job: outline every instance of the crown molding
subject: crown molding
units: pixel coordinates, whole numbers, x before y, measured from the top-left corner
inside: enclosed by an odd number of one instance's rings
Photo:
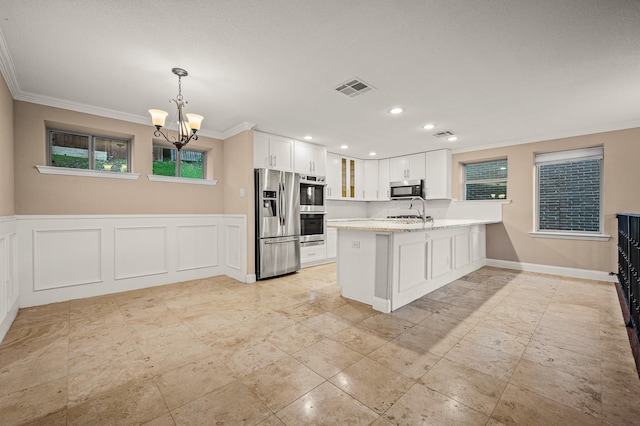
[[[222,139],[224,140],[236,135],[244,131],[251,130],[255,129],[256,124],[249,122],[242,122],[222,132]]]
[[[0,31],[0,70],[9,89],[14,100],[20,92],[20,86],[17,77],[12,59],[2,31]]]

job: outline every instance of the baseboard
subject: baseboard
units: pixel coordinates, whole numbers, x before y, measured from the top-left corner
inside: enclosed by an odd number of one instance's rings
[[[0,344],[3,340],[11,326],[17,315],[18,311],[18,302],[17,298],[13,305],[9,310],[4,318],[0,324]]]
[[[255,283],[257,279],[256,276],[256,274],[247,274],[245,279],[245,283]]]
[[[611,282],[617,282],[617,279],[615,275],[609,275],[609,272],[601,271],[580,269],[537,264],[510,261],[495,259],[487,259],[487,266],[520,271],[540,273],[546,274],[563,276],[575,278]]]
[[[391,301],[386,299],[379,298],[374,296],[373,299],[372,308],[377,311],[385,313],[390,313],[391,311]]]
[[[301,264],[301,268],[304,269],[304,268],[316,266],[336,262],[336,258],[334,257],[332,258],[326,258],[313,261],[304,263],[305,264]]]

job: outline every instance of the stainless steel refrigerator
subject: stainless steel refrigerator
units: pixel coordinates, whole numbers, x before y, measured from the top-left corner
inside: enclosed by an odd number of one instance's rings
[[[255,183],[256,227],[256,276],[258,280],[294,272],[300,269],[300,221],[299,174],[269,169],[255,169],[254,176]]]

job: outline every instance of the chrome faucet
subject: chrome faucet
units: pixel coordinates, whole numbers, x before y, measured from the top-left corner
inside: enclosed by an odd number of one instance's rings
[[[418,213],[421,213],[421,218],[424,224],[425,223],[427,222],[426,209],[426,200],[423,198],[418,196],[416,197],[412,197],[410,201],[411,201],[410,206],[409,208],[412,209],[414,200],[420,200],[422,203],[422,213],[418,208]]]

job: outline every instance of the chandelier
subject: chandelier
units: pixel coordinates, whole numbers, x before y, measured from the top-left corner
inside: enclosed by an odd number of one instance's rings
[[[158,137],[162,136],[168,142],[174,145],[179,150],[192,140],[198,140],[196,133],[200,128],[203,116],[196,114],[184,114],[184,106],[188,103],[183,97],[181,93],[181,78],[189,75],[186,70],[179,68],[172,68],[172,72],[178,76],[178,94],[176,98],[169,101],[175,103],[177,107],[177,124],[178,130],[177,137],[169,137],[167,133],[161,130],[165,123],[168,112],[162,110],[154,109],[149,110],[153,124],[156,128],[154,135]]]

